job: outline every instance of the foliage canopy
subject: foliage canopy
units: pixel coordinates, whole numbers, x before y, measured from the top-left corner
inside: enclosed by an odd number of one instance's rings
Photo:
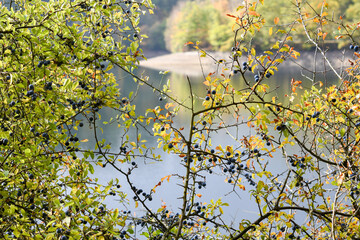
[[[172,12],[172,14],[168,19],[167,28],[165,32],[165,37],[168,49],[173,52],[188,50],[182,43],[190,41],[194,42],[201,41],[201,47],[212,51],[229,51],[233,44],[233,37],[232,30],[233,21],[227,14],[236,12],[237,5],[228,0],[217,0],[213,1],[205,0],[199,1],[190,1],[185,4],[178,4],[178,10]],[[294,44],[304,49],[313,47],[313,45],[308,43],[307,38],[302,26],[295,21],[298,17],[297,5],[293,1],[280,0],[276,1],[265,1],[259,7],[259,11],[266,24],[263,28],[257,29],[258,33],[256,38],[251,39],[252,45],[259,49],[266,50],[270,43],[278,39],[276,34],[269,36],[269,29],[273,28],[275,33],[279,29],[283,29],[287,31],[291,29],[294,40]],[[359,13],[358,2],[351,0],[339,1],[329,0],[324,3],[318,0],[311,0],[304,3],[301,7],[304,12],[308,12],[313,11],[319,14],[326,12],[328,21],[337,23],[340,16],[342,17],[342,23],[347,24],[355,22]],[[327,25],[322,26],[327,33],[325,44],[341,47],[345,47],[346,41],[334,41],[334,38],[337,34],[335,30]],[[307,28],[316,35],[316,29],[317,25],[314,21],[314,24],[308,24]],[[275,17],[279,19],[277,24],[273,24]],[[358,37],[358,33],[352,33],[354,37]],[[250,35],[247,41],[250,41]]]
[[[228,16],[232,21],[233,46],[230,60],[214,60],[219,70],[204,77],[204,95],[195,95],[189,79],[189,101],[177,98],[171,89],[171,80],[162,86],[154,84],[146,77],[132,74],[137,62],[143,55],[139,47],[143,37],[138,26],[142,14],[154,8],[151,1],[134,1],[56,0],[45,2],[38,0],[10,0],[0,5],[0,86],[1,96],[0,164],[0,235],[2,239],[164,239],[352,239],[359,238],[359,193],[360,115],[359,50],[355,37],[358,32],[358,23],[344,22],[342,16],[334,20],[326,10],[330,1],[311,7],[313,2],[292,0],[296,15],[290,25],[281,26],[276,16],[272,20],[277,27],[266,33],[275,37],[269,41],[273,45],[266,51],[258,53],[253,45],[267,22],[262,15],[264,1],[247,1]],[[311,88],[301,91],[302,81],[291,78],[291,90],[284,101],[279,101],[271,87],[271,79],[285,61],[298,58],[299,52],[294,49],[297,33],[300,29],[321,56],[324,64],[339,79],[337,86],[325,85],[310,76]],[[258,206],[258,219],[251,221],[245,218],[230,222],[224,217],[224,209],[232,206],[222,201],[221,196],[208,202],[202,201],[201,189],[210,189],[206,182],[211,174],[217,174],[239,194],[247,190]],[[169,154],[176,156],[175,166],[184,170],[164,177],[150,190],[143,190],[134,185],[132,179],[138,168],[136,159],[166,161]],[[153,90],[166,104],[148,109],[143,113],[136,110],[135,100],[141,96],[132,92],[128,95],[121,94],[118,88],[119,79],[110,71],[113,66],[133,76],[135,83]],[[327,37],[333,36],[334,40],[350,42],[352,55],[344,57],[350,64],[344,71],[333,64],[322,47]],[[149,205],[164,181],[175,181],[183,190],[179,194],[181,204],[172,209],[161,203],[155,211]],[[117,124],[124,132],[119,146],[113,146],[105,139],[100,138],[102,130],[99,124]],[[141,216],[107,206],[105,199],[117,195],[119,203],[126,205],[130,198],[146,212]],[[116,176],[105,185],[99,184],[93,176],[95,165],[114,169],[127,180],[123,183]],[[85,148],[82,142],[87,142],[78,133],[86,124],[92,132],[95,143],[94,148]],[[155,138],[163,154],[159,156],[139,132],[142,128],[151,138]],[[112,109],[118,113],[115,119],[101,119],[100,109]],[[232,138],[232,143],[215,144],[213,140],[223,132]],[[183,112],[189,112],[189,126],[178,126],[177,120]],[[279,165],[274,160],[274,155],[287,164],[281,171],[269,170],[271,165]],[[198,44],[187,42],[204,56],[208,55]],[[235,89],[233,81],[244,81],[245,88]],[[238,134],[243,127],[250,128],[249,135]],[[132,191],[126,193],[120,188],[126,183]]]

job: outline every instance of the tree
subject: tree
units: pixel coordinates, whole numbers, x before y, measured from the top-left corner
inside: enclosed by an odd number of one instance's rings
[[[219,51],[223,51],[225,52],[230,50],[233,42],[232,35],[233,35],[232,28],[233,23],[230,18],[225,16],[224,13],[230,12],[229,8],[226,1],[215,2],[214,7],[217,11],[214,12],[210,17],[210,21],[211,23],[208,32],[208,38],[213,50]]]
[[[165,31],[167,18],[168,18],[173,8],[177,3],[179,1],[175,0],[170,1],[164,0],[154,0],[153,3],[155,5],[154,14],[150,14],[142,16],[142,21],[140,22],[140,26],[142,30],[148,37],[143,43],[143,48],[146,50],[156,51],[159,50],[166,50],[164,33]]]
[[[204,94],[195,95],[192,81],[188,79],[189,92],[187,101],[176,96],[171,87],[171,80],[161,86],[145,77],[134,75],[133,70],[142,54],[139,45],[142,39],[138,26],[140,14],[152,6],[151,1],[105,1],[100,4],[96,1],[61,0],[47,2],[18,0],[1,5],[1,115],[2,123],[0,135],[1,164],[0,233],[3,239],[134,239],[143,237],[149,239],[316,239],[354,239],[359,238],[359,140],[359,54],[354,35],[357,31],[357,23],[344,23],[342,18],[328,18],[329,14],[319,14],[315,8],[306,9],[302,8],[306,1],[293,1],[298,18],[276,33],[277,37],[268,50],[260,53],[256,51],[252,42],[267,23],[258,10],[264,1],[247,1],[229,16],[233,21],[233,48],[231,61],[214,59],[221,70],[220,74],[210,73],[204,78]],[[299,57],[299,53],[292,46],[292,29],[300,26],[326,66],[339,80],[337,86],[324,85],[311,76],[312,86],[307,90],[301,91],[302,81],[291,79],[291,90],[282,101],[273,94],[271,81],[282,62]],[[235,193],[249,192],[258,206],[258,217],[254,220],[243,218],[231,223],[224,218],[224,209],[233,207],[222,201],[221,197],[208,202],[202,201],[202,190],[213,190],[206,181],[214,173],[225,181],[223,186],[231,186]],[[134,185],[139,159],[165,161],[170,154],[176,156],[175,166],[184,171],[165,176],[151,190],[144,190]],[[152,89],[162,103],[139,113],[134,100],[142,97],[135,92],[124,95],[119,93],[115,77],[110,71],[113,66],[131,75],[138,86]],[[325,34],[321,29],[333,23],[337,32],[336,39],[351,42],[352,58],[345,61],[350,63],[346,71],[339,71],[322,48]],[[165,181],[174,182],[183,189],[179,194],[181,204],[172,208],[163,203],[156,209],[150,208],[150,203]],[[114,169],[125,178],[131,192],[121,191],[119,178],[115,177],[107,185],[101,186],[91,175],[96,169],[95,164]],[[124,205],[131,196],[136,207],[144,209],[144,215],[109,208],[104,201],[115,194]],[[114,146],[106,139],[101,139],[101,124],[117,124],[124,131],[119,146]],[[94,150],[81,145],[88,139],[80,139],[76,131],[88,124],[95,142]],[[275,164],[274,155],[286,163],[286,169],[279,172],[268,167]],[[101,119],[101,110],[112,109],[118,112],[116,119]],[[231,144],[216,143],[216,139],[222,131],[233,140]],[[188,126],[179,126],[177,120],[184,111],[188,113]],[[158,141],[156,147],[149,146],[139,129]],[[235,89],[233,81],[242,81],[244,87]],[[204,56],[208,55],[199,45],[192,44]],[[249,135],[240,134],[240,128],[249,128]],[[156,154],[155,148],[164,150],[163,156]],[[320,8],[325,9],[327,2],[322,2]],[[309,28],[308,24],[316,24],[317,28]],[[298,147],[295,153],[292,146]]]
[[[200,41],[202,46],[209,49],[210,45],[208,37],[208,32],[211,27],[213,16],[217,12],[209,2],[205,2],[189,1],[191,2],[186,2],[179,12],[174,16],[174,20],[167,23],[168,27],[167,31],[165,33],[169,39],[168,43],[170,50],[174,52],[181,51],[184,47],[184,43],[191,41]]]
[[[204,44],[201,46],[214,51],[228,51],[232,41],[232,37],[231,20],[228,15],[236,11],[237,4],[227,0],[219,0],[209,1],[203,0],[201,1],[191,1],[186,4],[179,4],[168,19],[167,29],[165,36],[168,49],[174,52],[179,51],[190,50],[183,47],[182,43],[190,41],[194,42],[196,38]],[[297,17],[297,7],[293,1],[279,0],[275,2],[264,1],[259,8],[262,17],[267,24],[264,28],[258,29],[257,37],[253,39],[246,39],[247,42],[252,41],[254,47],[262,50],[266,50],[270,43],[278,39],[276,34],[268,35],[269,31],[276,33],[278,30],[285,31],[291,30],[295,45],[303,49],[309,49],[314,46],[308,43],[307,38],[301,26],[296,23]],[[301,5],[302,10],[305,14],[309,13],[309,17],[315,18],[306,20],[313,23],[307,25],[308,29],[314,34],[312,38],[319,37],[324,38],[326,45],[330,46],[333,44],[339,48],[344,47],[345,41],[333,41],[337,33],[328,25],[323,25],[322,32],[327,34],[321,36],[316,32],[317,22],[327,14],[327,21],[333,22],[341,16],[344,24],[355,22],[358,11],[358,3],[350,0],[342,1],[327,0],[323,5],[322,1],[314,0],[310,0]],[[202,11],[208,13],[203,16]],[[199,36],[194,36],[195,32]],[[310,13],[314,12],[317,16]],[[287,29],[283,28],[287,25]],[[276,20],[276,25],[273,21]]]
[[[91,161],[105,164],[102,159],[109,149],[109,144],[104,140],[97,138],[98,124],[100,119],[99,110],[103,108],[116,108],[121,114],[130,118],[133,113],[130,104],[132,99],[118,93],[115,76],[108,71],[115,65],[127,72],[131,72],[142,53],[139,47],[142,37],[138,28],[139,18],[142,12],[153,7],[150,0],[138,2],[132,1],[84,1],[76,0],[40,1],[11,0],[0,3],[1,86],[1,106],[0,157],[1,161],[0,238],[5,239],[110,239],[117,237],[124,238],[128,233],[125,224],[126,215],[120,217],[118,209],[107,209],[101,202],[109,195],[122,194],[116,187],[119,183],[115,180],[102,187],[89,175],[95,171]],[[94,130],[97,150],[93,151],[82,148],[80,143],[88,140],[79,138],[77,130],[87,126]],[[115,156],[108,156],[108,160],[115,159]],[[125,155],[123,148],[119,154]]]

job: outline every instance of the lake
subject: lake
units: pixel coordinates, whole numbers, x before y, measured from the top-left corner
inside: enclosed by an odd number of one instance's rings
[[[229,203],[230,207],[224,207],[224,221],[233,223],[236,228],[238,223],[244,218],[254,220],[258,218],[258,208],[249,192],[253,187],[248,184],[244,178],[243,182],[247,191],[235,189],[233,185],[226,182],[226,177],[216,172],[212,174],[203,174],[206,181],[206,187],[198,190],[202,196],[197,200],[203,203],[207,203],[212,199],[216,200],[222,198],[223,202]],[[163,177],[175,174],[181,175],[186,172],[181,160],[178,156],[164,153],[160,148],[155,153],[162,155],[162,162],[140,159],[136,159],[137,167],[130,176],[136,187],[142,189],[148,193]],[[137,96],[133,104],[137,104],[135,113],[142,114],[148,109],[158,105],[163,107],[169,101],[165,96],[161,96],[144,85],[140,86],[129,76],[118,69],[113,71],[117,76],[120,91],[123,96],[127,96],[131,92],[136,92]],[[305,75],[312,77],[311,73],[301,70],[293,65],[281,67],[277,73],[265,82],[272,89],[277,89],[271,94],[281,100],[287,102],[285,95],[291,92],[291,79],[303,81],[302,85],[304,89],[310,88],[313,83]],[[135,74],[149,76],[149,82],[155,86],[160,86],[170,80],[172,94],[182,101],[188,104],[190,97],[187,76],[178,72],[170,72],[165,75],[159,74],[159,70],[141,67],[135,70]],[[183,183],[173,175],[169,181],[164,181],[161,186],[157,187],[156,192],[153,196],[153,200],[149,205],[155,211],[163,205],[175,213],[180,212],[182,188],[178,185]],[[230,136],[232,135],[240,137],[256,134],[254,130],[242,124],[242,127],[228,133],[224,132],[212,136],[212,144],[215,146],[219,144],[223,146],[230,145],[237,146],[241,145]],[[103,131],[102,137],[106,139],[106,142],[110,142],[114,151],[118,151],[123,141],[124,130],[113,123],[113,125],[102,125]],[[132,192],[123,176],[110,166],[103,168],[97,165],[95,173],[100,182],[105,183],[114,178],[119,178],[123,192]],[[141,206],[135,209],[133,195],[129,194],[129,205],[119,203],[118,198],[110,196],[106,202],[111,208],[118,208],[122,210],[131,210],[133,216],[141,216],[144,212]],[[194,94],[200,103],[208,91],[203,83],[204,77],[201,72],[189,77]],[[280,153],[276,153],[273,159],[266,159],[270,163],[267,169],[279,174],[289,168]],[[184,131],[188,130],[190,112],[182,111],[174,120],[176,127],[184,127]],[[102,121],[107,121],[111,118],[116,118],[117,111],[107,109],[101,109]],[[246,87],[238,74],[230,78],[232,83],[238,90]],[[139,129],[149,146],[157,146],[156,138]],[[80,137],[92,139],[92,131],[85,127],[79,131]],[[320,73],[317,79],[325,81],[327,85],[338,83],[336,78],[324,79]],[[131,163],[118,165],[123,171],[131,167]],[[83,143],[83,147],[92,148],[94,141]],[[245,120],[248,116],[246,110],[239,113]],[[129,132],[129,136],[136,137],[136,132]],[[299,149],[293,148],[290,152],[295,152]],[[271,134],[277,134],[272,129]],[[249,74],[249,79],[254,78]],[[200,104],[196,107],[201,108]],[[229,117],[228,121],[233,120]]]

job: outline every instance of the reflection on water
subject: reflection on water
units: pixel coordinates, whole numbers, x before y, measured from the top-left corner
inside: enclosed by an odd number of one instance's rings
[[[222,198],[224,202],[229,202],[231,207],[224,208],[224,219],[235,223],[244,218],[255,220],[258,216],[258,208],[248,192],[252,187],[245,183],[246,191],[236,191],[240,194],[235,193],[232,185],[225,183],[225,176],[214,174],[204,173],[207,185],[205,189],[199,190],[202,202],[208,202],[212,199]],[[173,174],[184,174],[186,169],[182,167],[180,158],[174,155],[164,154],[161,149],[155,152],[162,155],[163,162],[147,161],[140,159],[136,159],[137,167],[130,176],[136,187],[148,192],[159,182],[162,177]],[[125,96],[132,92],[137,95],[133,103],[136,107],[136,112],[141,115],[148,109],[159,105],[163,107],[168,101],[164,96],[160,96],[144,85],[139,86],[128,76],[119,70],[113,73],[118,76],[119,91]],[[139,67],[134,74],[148,74],[151,84],[159,87],[170,78],[172,94],[188,104],[190,99],[187,77],[176,73],[161,76],[158,71]],[[276,96],[283,102],[287,102],[285,95],[291,92],[291,78],[303,81],[303,88],[309,88],[312,84],[295,68],[283,68],[264,83],[268,84],[271,89],[276,89],[271,96]],[[154,209],[158,209],[164,202],[173,212],[178,212],[180,207],[182,190],[180,186],[181,181],[172,176],[169,182],[165,181],[157,190],[150,205]],[[239,144],[232,138],[231,134],[241,137],[256,134],[252,128],[244,126],[228,133],[224,132],[212,136],[212,145],[232,145],[236,148]],[[104,130],[100,137],[105,139],[110,144],[116,153],[123,142],[124,130],[113,123],[113,125],[98,125]],[[114,178],[119,178],[123,191],[130,193],[130,189],[123,176],[110,166],[104,168],[97,166],[95,172],[100,182],[107,182]],[[190,81],[195,95],[199,103],[197,107],[201,107],[201,103],[207,92],[203,77],[191,77]],[[268,170],[276,173],[280,173],[287,168],[286,163],[278,152],[273,159],[269,159],[270,164]],[[185,133],[188,128],[190,112],[182,111],[174,120],[177,127],[183,126]],[[130,209],[134,210],[134,205],[129,194],[130,206],[119,205],[116,197],[107,201],[110,206],[121,210]],[[157,139],[142,129],[138,129],[149,146],[157,147]],[[109,109],[101,109],[102,121],[107,121],[111,118],[116,118],[117,112]],[[232,76],[232,85],[237,89],[242,89],[246,86],[239,76]],[[92,139],[92,129],[84,127],[79,132],[82,138]],[[131,167],[130,163],[118,164],[123,171]],[[83,145],[87,147],[94,146],[94,142],[89,141]],[[239,113],[246,119],[248,114],[244,111]],[[135,137],[137,133],[133,132],[129,135]],[[141,207],[135,211],[142,212]],[[248,75],[251,81],[254,76]],[[293,153],[298,149],[292,149]],[[142,214],[136,213],[138,217]],[[162,97],[162,102],[158,98]]]

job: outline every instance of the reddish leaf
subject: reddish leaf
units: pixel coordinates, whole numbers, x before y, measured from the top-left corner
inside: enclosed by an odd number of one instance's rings
[[[275,25],[277,25],[279,21],[279,17],[275,17],[274,21]]]
[[[225,14],[229,17],[236,18],[236,16],[229,14]]]
[[[249,11],[249,15],[258,16],[260,16],[260,14],[254,11]]]

